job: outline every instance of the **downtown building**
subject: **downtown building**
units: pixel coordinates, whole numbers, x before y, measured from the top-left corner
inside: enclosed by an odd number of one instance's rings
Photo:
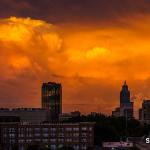
[[[74,112],[67,113],[63,113],[59,115],[59,120],[60,122],[67,121],[71,119],[72,119],[72,120],[77,118],[81,116],[81,113],[78,111],[72,111]]]
[[[142,106],[143,107],[139,109],[139,121],[143,124],[150,124],[150,100],[143,100]]]
[[[56,83],[52,82],[47,82],[49,83],[43,83],[42,88],[42,100],[41,100],[43,110],[44,109],[48,109],[50,111],[51,119],[52,122],[58,122],[59,118],[59,116],[62,112],[62,88],[61,84]]]
[[[119,117],[126,117],[126,119],[132,119],[133,117],[133,111],[134,113],[133,108],[133,102],[131,102],[130,97],[130,92],[128,88],[128,85],[126,83],[126,81],[125,81],[120,92],[120,107],[118,107],[115,109],[116,110],[112,112],[112,116]]]
[[[40,124],[20,123],[1,123],[0,126],[0,149],[7,150],[12,150],[14,146],[17,146],[19,150],[25,150],[28,146],[33,145],[35,145],[39,147],[46,147],[51,149],[52,150],[56,150],[64,146],[69,146],[74,148],[74,150],[85,150],[89,147],[93,146],[94,144],[94,123],[82,122],[83,123],[78,123],[70,124],[72,123],[64,124],[59,123],[55,124],[48,124],[50,123]]]
[[[49,110],[40,108],[11,108],[13,109],[9,108],[0,108],[0,122],[22,122],[39,123],[46,122],[50,121],[50,114]]]

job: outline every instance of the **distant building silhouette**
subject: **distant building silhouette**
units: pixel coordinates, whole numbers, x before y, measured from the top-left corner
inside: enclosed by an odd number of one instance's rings
[[[78,111],[72,111],[74,112],[67,113],[63,113],[59,115],[59,120],[60,122],[70,120],[68,119],[73,119],[81,116],[81,113]]]
[[[128,119],[134,118],[133,117],[133,102],[131,102],[130,97],[130,92],[128,88],[128,86],[126,82],[127,81],[125,81],[120,92],[120,107],[117,107],[112,113],[113,116],[118,117],[124,116],[125,117]]]
[[[128,89],[128,84],[127,86],[126,82],[125,80],[123,87],[122,85],[122,90],[120,92],[120,104],[129,103],[130,103],[130,91]]]
[[[42,88],[42,108],[45,108],[50,110],[51,118],[52,122],[53,120],[54,122],[59,120],[59,116],[62,112],[62,88],[61,84],[58,84],[53,82],[49,82],[47,83],[43,83]]]
[[[8,122],[12,119],[13,123],[16,119],[16,121],[19,120],[21,121],[19,122],[24,122],[37,123],[41,123],[47,121],[51,121],[49,120],[50,118],[50,113],[47,109],[35,108],[11,108],[13,109],[9,108],[0,108],[0,122],[5,122],[5,118],[7,123],[8,120]]]
[[[150,124],[150,100],[143,100],[142,106],[143,107],[139,109],[139,119],[141,123],[146,124]]]

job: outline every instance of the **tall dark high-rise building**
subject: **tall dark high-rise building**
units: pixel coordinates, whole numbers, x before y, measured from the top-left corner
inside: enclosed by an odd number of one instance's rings
[[[134,118],[133,117],[133,102],[131,102],[130,97],[130,92],[128,88],[128,86],[126,82],[127,81],[125,81],[122,87],[122,89],[120,93],[120,116],[123,116],[127,118],[128,119]]]
[[[128,88],[128,85],[127,85],[125,80],[123,87],[122,85],[122,89],[120,93],[120,104],[125,103],[129,103],[130,101],[130,92]]]
[[[123,116],[127,118],[128,119],[132,119],[133,117],[133,103],[130,99],[130,92],[128,88],[128,86],[126,82],[127,81],[125,81],[120,92],[120,107],[118,107],[115,109],[116,110],[112,112],[112,115],[118,117]]]
[[[45,108],[50,110],[51,118],[52,121],[58,121],[59,117],[59,114],[63,113],[62,112],[62,88],[61,84],[56,83],[52,82],[47,82],[49,83],[43,83],[42,88],[42,108]]]

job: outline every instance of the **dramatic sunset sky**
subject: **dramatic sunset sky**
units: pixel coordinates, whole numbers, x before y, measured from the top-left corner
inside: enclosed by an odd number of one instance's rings
[[[134,98],[136,110],[141,104],[143,98],[150,98],[150,0],[0,0],[0,107],[40,107],[41,97],[41,86],[42,82],[54,81],[62,83],[63,89],[63,111],[68,112],[74,110],[78,110],[84,113],[95,111],[110,114],[115,107],[119,105],[119,93],[124,80],[127,80],[131,93]]]

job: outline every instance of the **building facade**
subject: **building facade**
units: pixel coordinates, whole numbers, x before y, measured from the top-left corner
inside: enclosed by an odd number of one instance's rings
[[[134,111],[133,106],[134,103],[131,101],[130,96],[130,92],[128,88],[128,85],[126,83],[126,81],[125,81],[120,92],[120,107],[118,107],[115,109],[116,110],[112,112],[112,116],[119,117],[126,117],[127,119],[131,119],[135,116],[133,116]]]
[[[60,122],[70,120],[68,119],[73,119],[79,117],[80,117],[81,113],[79,111],[75,111],[73,112],[67,113],[63,113],[59,115],[59,120]]]
[[[86,150],[89,146],[93,146],[94,144],[94,123],[89,123],[83,122],[85,123],[65,124],[30,124],[10,123],[0,124],[0,135],[1,133],[0,145],[3,150],[7,149],[7,150],[14,146],[15,145],[20,149],[18,150],[23,150],[29,146],[30,145],[38,145],[38,147],[48,147],[53,150],[56,150],[61,147],[65,145],[66,146],[70,146],[74,148],[76,150]]]
[[[134,118],[133,117],[133,102],[131,102],[130,97],[130,92],[128,88],[128,84],[127,86],[126,82],[125,80],[123,87],[122,85],[122,89],[120,93],[120,116],[123,116],[127,118],[128,119]]]
[[[49,121],[50,119],[50,111],[46,109],[36,108],[16,108],[12,109],[6,108],[0,108],[0,118],[5,121],[4,117],[5,118],[10,118],[10,120],[15,117],[18,117],[21,123],[22,122],[38,123],[46,122],[44,121]]]
[[[112,116],[116,117],[120,117],[120,107],[118,107],[113,111],[112,112]]]
[[[144,123],[149,124],[150,124],[150,100],[143,100],[142,107],[143,108],[139,109],[139,119],[142,123],[146,124]]]
[[[43,83],[42,88],[42,108],[47,109],[49,109],[50,110],[51,118],[52,121],[57,121],[59,120],[59,116],[62,112],[62,88],[61,84],[58,84],[53,82],[49,82],[47,83]]]

